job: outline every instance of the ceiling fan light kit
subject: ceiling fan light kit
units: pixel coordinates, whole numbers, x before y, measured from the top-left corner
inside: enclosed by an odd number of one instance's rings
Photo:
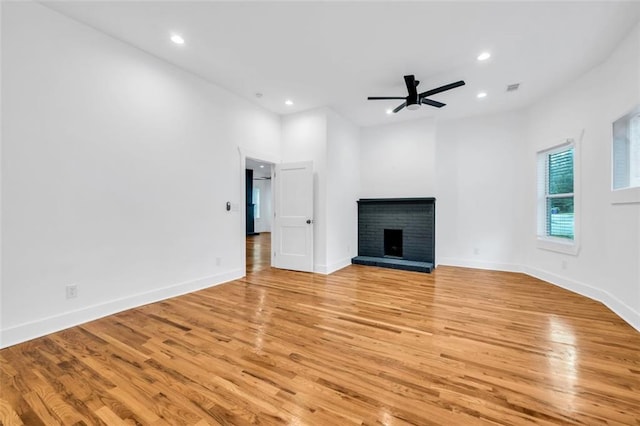
[[[406,75],[404,78],[408,93],[407,97],[368,97],[368,100],[403,100],[405,101],[391,112],[396,113],[406,107],[409,110],[416,110],[420,108],[420,105],[427,105],[442,109],[446,104],[427,98],[430,96],[465,85],[465,82],[461,80],[456,82],[452,83],[420,93],[417,92],[417,87],[420,82],[416,80],[414,75]]]

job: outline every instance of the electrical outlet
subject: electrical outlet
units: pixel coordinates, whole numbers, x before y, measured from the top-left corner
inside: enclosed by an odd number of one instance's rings
[[[561,263],[561,266],[563,270],[566,270],[568,265],[568,262],[565,260],[564,259]]]
[[[216,257],[216,266],[220,266],[222,262],[222,258],[218,257]]]
[[[67,285],[66,288],[66,299],[72,299],[77,297],[78,296],[78,292],[77,285]]]
[[[473,249],[474,255],[479,255],[479,248],[475,248]]]

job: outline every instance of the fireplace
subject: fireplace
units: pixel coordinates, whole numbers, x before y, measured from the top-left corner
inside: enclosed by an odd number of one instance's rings
[[[423,272],[431,272],[435,263],[435,198],[394,198],[392,199],[362,199],[358,201],[358,256],[352,259],[352,263]]]
[[[403,245],[402,234],[402,230],[396,229],[384,229],[384,257],[396,258],[401,259],[403,251],[402,252]]]

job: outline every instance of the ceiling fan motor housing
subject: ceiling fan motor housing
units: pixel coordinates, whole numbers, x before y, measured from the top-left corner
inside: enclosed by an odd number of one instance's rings
[[[433,89],[420,93],[417,92],[417,88],[419,81],[415,79],[415,75],[406,75],[404,78],[408,93],[408,96],[404,97],[368,97],[369,100],[388,100],[395,99],[400,100],[404,99],[404,102],[393,110],[393,113],[397,113],[405,107],[410,110],[418,110],[421,104],[429,105],[438,108],[445,106],[446,104],[428,98],[428,97],[466,84],[462,80],[452,83]]]
[[[409,110],[418,110],[420,107],[420,103],[416,100],[413,99],[409,100],[408,98],[406,108]]]

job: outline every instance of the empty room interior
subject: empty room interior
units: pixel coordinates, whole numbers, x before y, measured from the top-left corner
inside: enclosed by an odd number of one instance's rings
[[[640,3],[631,1],[509,2],[447,2],[1,1],[1,166],[0,425],[551,425],[640,425]]]

